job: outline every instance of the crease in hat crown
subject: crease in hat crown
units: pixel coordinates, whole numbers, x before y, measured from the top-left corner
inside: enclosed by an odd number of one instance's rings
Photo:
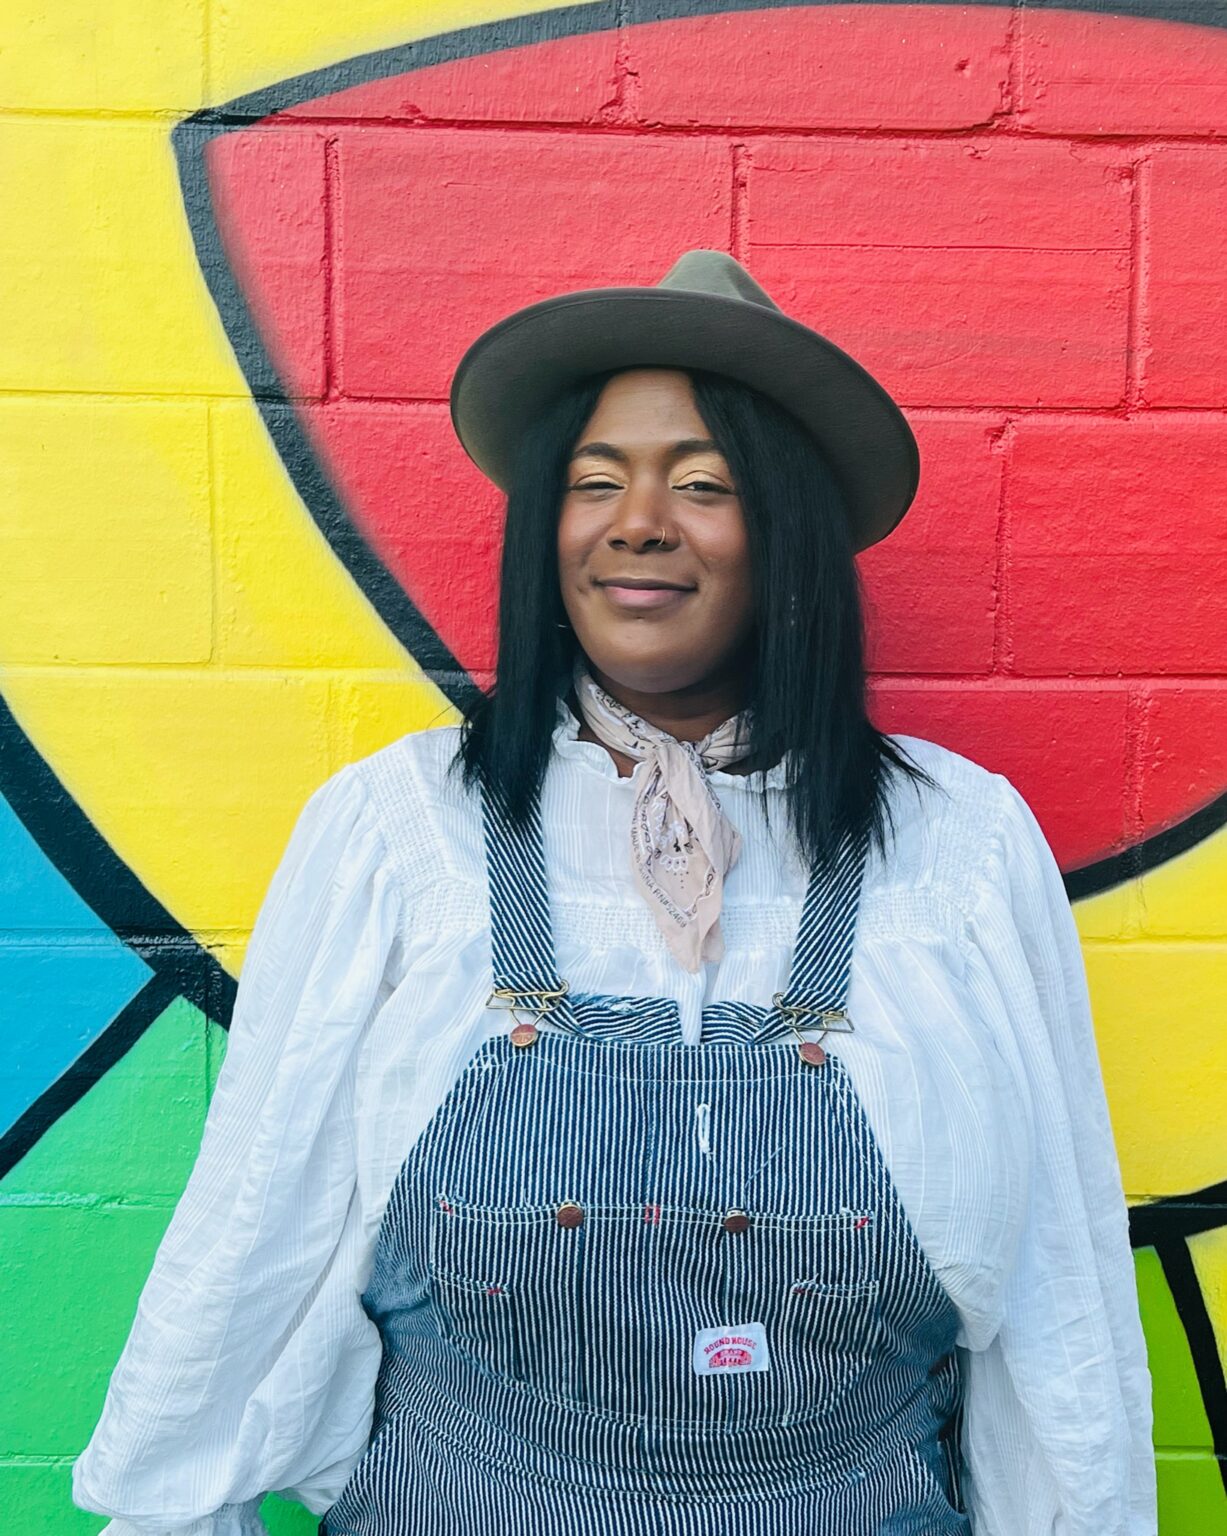
[[[752,302],[781,313],[780,308],[744,267],[732,256],[722,251],[698,248],[683,253],[657,283],[657,287],[699,292],[715,296]]]

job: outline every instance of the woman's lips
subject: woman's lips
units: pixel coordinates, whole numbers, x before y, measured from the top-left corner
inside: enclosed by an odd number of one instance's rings
[[[692,593],[694,589],[669,587],[631,587],[602,582],[601,589],[616,607],[633,610],[656,609],[674,605]]]

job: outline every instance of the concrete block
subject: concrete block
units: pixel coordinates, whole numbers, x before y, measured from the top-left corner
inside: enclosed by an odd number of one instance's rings
[[[1013,683],[1005,679],[943,683],[899,678],[873,681],[871,716],[880,729],[909,733],[932,739],[1009,778],[1031,807],[1063,870],[1073,869],[1122,848],[1132,835],[1132,819],[1128,815],[1127,689],[1123,685],[1095,682],[1078,685]]]
[[[1027,6],[1020,11],[1020,72],[1019,119],[1024,127],[1050,133],[1105,134],[1193,134],[1217,137],[1227,131],[1227,30],[1172,20]]]
[[[484,327],[524,304],[567,290],[655,280],[689,246],[728,248],[733,167],[727,145],[690,138],[656,139],[593,135],[350,129],[339,132],[337,375],[342,393],[350,396],[443,399],[462,352]]]
[[[214,215],[227,257],[268,356],[268,363],[244,353],[245,370],[254,393],[318,399],[326,389],[328,362],[326,339],[327,277],[325,182],[325,134],[307,125],[272,129],[251,129],[219,135],[209,142],[205,157]]]
[[[1176,1195],[1219,1183],[1227,1166],[1227,1129],[1221,1109],[1227,1090],[1227,1054],[1222,1051],[1223,999],[1227,992],[1227,945],[1189,942],[1135,943],[1092,945],[1085,950],[1092,1008],[1125,1190],[1131,1199]],[[1145,1069],[1140,1071],[1139,1054],[1145,1055]]]
[[[0,653],[7,663],[204,663],[211,657],[213,591],[206,408],[202,405],[171,401],[127,402],[92,398],[7,396],[0,401],[0,561],[6,594],[0,608]]]
[[[202,277],[199,259],[184,212],[182,188],[166,122],[92,118],[50,119],[11,117],[0,120],[0,184],[4,187],[6,210],[0,225],[0,311],[4,316],[3,345],[0,349],[0,390],[142,394],[247,393]]]
[[[1222,536],[1219,503],[1227,462],[1227,436],[1217,419],[1144,414],[1131,419],[1018,420],[1009,451],[1006,499],[1008,538],[1008,665],[1013,673],[1100,675],[1186,673],[1215,676],[1227,660],[1227,547]]]
[[[380,559],[451,651],[469,668],[492,670],[496,652],[496,610],[503,523],[503,497],[469,460],[454,435],[446,406],[344,402],[310,412],[311,426],[352,518]]]
[[[90,0],[57,0],[53,3],[22,4],[6,14],[6,44],[0,52],[0,100],[9,111],[194,112],[204,101],[204,43],[206,0],[159,0],[154,11],[138,4],[100,6]]]
[[[43,1533],[47,1536],[96,1536],[105,1526],[106,1518],[76,1508],[71,1501],[71,1456],[50,1461],[0,1459],[0,1496],[10,1517],[22,1530]]]
[[[96,1422],[109,1378],[127,1335],[140,1291],[171,1213],[165,1207],[0,1206],[0,1246],[6,1258],[0,1269],[0,1363],[7,1386],[0,1404],[0,1445],[8,1455],[51,1457],[75,1456],[87,1442]]]
[[[906,405],[1114,405],[1124,389],[1129,258],[1129,182],[1122,163],[1051,143],[849,140],[836,142],[766,141],[751,147],[748,176],[748,265],[781,306],[852,352]]]
[[[1217,1521],[1218,1529],[1213,1536],[1227,1530],[1227,1522],[1219,1517],[1223,1502],[1223,1473],[1219,1459],[1207,1452],[1189,1452],[1177,1448],[1172,1453],[1157,1455],[1156,1466],[1160,1530],[1164,1535],[1182,1536],[1182,1533],[1215,1531],[1209,1521]]]
[[[922,476],[916,500],[892,535],[859,556],[868,618],[868,664],[872,671],[915,675],[988,673],[993,665],[996,540],[1001,488],[1001,456],[994,445],[1001,423],[979,418],[961,420],[948,418],[912,420],[920,451]]]
[[[280,116],[371,123],[596,123],[611,111],[618,92],[618,58],[617,7],[608,0],[597,0],[587,8],[586,19],[603,28],[588,34],[545,42],[533,42],[540,28],[532,16],[510,16],[494,24],[500,45],[496,50],[416,67],[415,62],[435,57],[436,39],[430,38],[405,50],[405,69],[378,79],[363,78],[365,60],[357,60],[354,83],[286,109]],[[224,30],[219,45],[227,46]]]
[[[330,470],[318,456],[327,446],[311,428],[319,413],[304,413],[290,406],[265,405],[266,421],[252,404],[218,403],[211,410],[217,562],[217,659],[221,665],[275,668],[392,668],[411,674],[414,667],[360,590],[316,521],[317,516],[336,531],[324,508],[335,505]]]
[[[1139,744],[1139,823],[1149,834],[1177,828],[1189,818],[1198,818],[1201,841],[1149,871],[1144,880],[1143,932],[1148,935],[1227,938],[1227,833],[1215,808],[1227,792],[1227,686],[1217,677],[1148,682],[1141,687],[1142,703]]]
[[[630,19],[638,23],[626,35],[637,117],[649,125],[822,129],[959,128],[989,121],[1004,108],[1008,73],[1008,8],[991,6],[929,11],[921,7],[814,5],[658,20],[652,0],[631,0]]]
[[[129,1202],[172,1208],[181,1194],[195,1160],[203,1128],[209,1086],[204,1017],[191,1004],[180,998],[168,1007],[72,1108],[68,1109],[12,1169],[0,1187],[0,1199],[8,1203],[88,1205]]]
[[[200,669],[66,668],[42,671],[37,686],[40,728],[57,740],[57,767],[73,786],[77,800],[117,857],[139,872],[142,885],[190,931],[203,937],[249,926],[304,800],[337,766],[329,746],[329,680],[327,674]]]
[[[1148,405],[1227,408],[1227,296],[1223,283],[1222,239],[1211,232],[1227,228],[1227,148],[1164,148],[1155,150],[1150,165],[1147,235],[1148,262],[1143,315],[1145,348],[1142,393]]]

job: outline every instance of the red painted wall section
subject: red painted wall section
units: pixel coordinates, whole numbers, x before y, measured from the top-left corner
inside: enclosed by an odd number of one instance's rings
[[[1192,135],[1210,139],[1227,136],[1227,75],[1223,72],[1225,41],[1203,28],[1140,19],[1123,26],[1119,16],[1070,11],[1027,9],[1020,14],[1018,35],[1017,116],[1021,128],[1049,133],[1090,135],[1125,132],[1141,135]]]
[[[987,123],[1006,108],[1009,86],[1009,9],[955,6],[895,8],[835,5],[701,17],[684,22],[662,22],[634,29],[629,38],[630,105],[645,125],[782,130],[955,130]]]
[[[461,131],[409,133],[361,128],[337,133],[336,243],[341,256],[336,292],[337,389],[345,398],[443,398],[458,358],[477,331],[523,304],[559,291],[633,279],[661,253],[728,242],[732,205],[729,151],[723,144],[696,138],[647,139]]]
[[[1227,221],[1227,31],[1052,10],[856,5],[783,8],[630,25],[401,74],[309,102],[210,143],[207,174],[225,246],[281,381],[349,516],[457,657],[482,680],[492,668],[500,502],[453,440],[445,406],[448,379],[469,339],[512,308],[564,289],[652,279],[690,245],[731,249],[785,308],[861,357],[905,406],[922,447],[921,495],[897,534],[861,559],[873,621],[875,716],[882,727],[928,735],[1008,773],[1032,802],[1066,869],[1124,849],[1227,789],[1227,700],[1216,677],[1227,640],[1227,526],[1220,517],[1227,362],[1219,242],[1206,237]]]
[[[1155,152],[1146,173],[1148,259],[1147,272],[1148,322],[1142,338],[1145,360],[1141,389],[1148,405],[1222,408],[1227,365],[1227,327],[1223,323],[1227,305],[1224,298],[1222,231],[1227,227],[1227,153],[1222,147],[1164,148]]]
[[[1127,339],[1129,216],[1128,164],[1120,153],[1072,155],[1064,145],[1004,139],[995,142],[963,141],[797,143],[756,145],[748,175],[750,263],[790,312],[851,347],[855,338],[864,362],[904,406],[1116,406],[1122,397]]]

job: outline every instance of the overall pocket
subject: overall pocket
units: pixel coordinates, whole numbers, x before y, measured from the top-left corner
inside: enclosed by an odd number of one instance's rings
[[[514,1306],[514,1287],[501,1277],[503,1270],[485,1271],[482,1278],[445,1271],[432,1272],[431,1287],[442,1330],[456,1348],[497,1376],[518,1379],[522,1377],[519,1335]]]
[[[588,1238],[587,1221],[573,1228],[561,1224],[555,1207],[490,1207],[439,1199],[432,1215],[429,1258],[431,1300],[441,1334],[466,1358],[498,1378],[524,1384],[560,1401],[579,1402],[582,1390],[584,1334],[581,1301]]]
[[[730,1421],[788,1423],[835,1411],[871,1366],[882,1340],[875,1234],[871,1215],[851,1210],[814,1218],[758,1217],[747,1230],[722,1243],[726,1307],[738,1313],[736,1320],[762,1322],[771,1352],[771,1369],[761,1374],[740,1407],[745,1417],[737,1420],[737,1408],[730,1403]]]

